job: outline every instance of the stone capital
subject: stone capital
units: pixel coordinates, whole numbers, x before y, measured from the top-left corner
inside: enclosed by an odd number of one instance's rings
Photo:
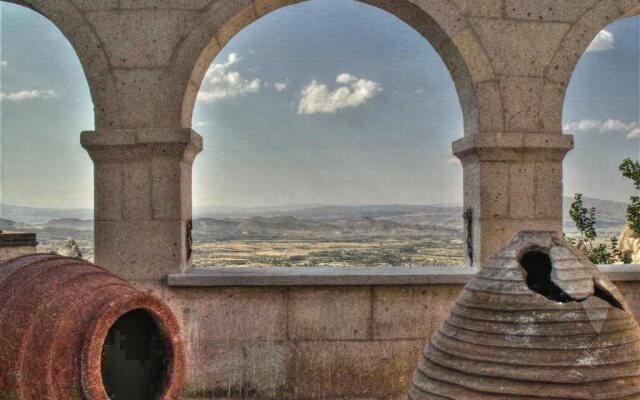
[[[527,162],[561,161],[574,145],[573,135],[538,133],[491,132],[493,133],[481,133],[464,137],[453,142],[452,148],[453,154],[461,160],[463,164],[473,160],[482,161]]]
[[[174,157],[184,162],[191,164],[198,153],[202,151],[203,145],[202,137],[194,131],[188,128],[171,129],[159,128],[151,128],[147,129],[113,129],[81,132],[81,144],[87,151],[94,162],[107,161],[129,161],[134,160],[138,161],[158,157]]]

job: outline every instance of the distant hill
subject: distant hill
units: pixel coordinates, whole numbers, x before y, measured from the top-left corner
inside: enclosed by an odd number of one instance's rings
[[[32,227],[27,224],[6,219],[0,218],[0,230],[20,230],[29,229]]]
[[[626,222],[626,213],[627,203],[614,201],[589,198],[582,198],[586,208],[596,207],[597,228],[608,231],[621,232]],[[575,226],[571,220],[569,214],[570,207],[574,198],[565,197],[563,200],[563,206],[564,226],[565,230],[571,231],[575,230]]]
[[[199,218],[194,221],[194,233],[196,237],[200,235],[218,238],[241,237],[262,237],[270,235],[287,236],[297,235],[334,236],[344,237],[355,236],[427,236],[431,234],[450,236],[455,236],[461,234],[458,230],[430,225],[406,224],[384,219],[376,219],[369,217],[342,218],[325,220],[311,219],[301,219],[291,216],[274,216],[270,217],[254,217],[218,219],[212,218]]]
[[[24,223],[42,225],[52,220],[69,218],[76,219],[93,219],[93,209],[64,209],[42,208],[17,206],[8,204],[0,204],[0,218],[3,218]]]
[[[89,219],[69,218],[63,218],[51,220],[40,227],[43,229],[65,229],[88,230],[93,230],[94,221]]]
[[[219,219],[232,218],[245,218],[254,216],[269,217],[293,217],[300,220],[327,221],[370,218],[378,220],[382,219],[405,225],[428,225],[432,227],[440,227],[446,229],[462,229],[462,206],[448,205],[381,205],[359,206],[319,206],[313,205],[308,207],[300,206],[259,209],[235,209],[231,211],[226,209],[221,212],[205,214],[196,211],[196,217],[206,217]]]
[[[413,232],[454,232],[462,230],[462,205],[396,205],[371,205],[351,206],[329,205],[298,205],[279,207],[249,208],[212,207],[195,210],[195,230],[202,229],[207,231],[230,232],[359,232],[364,234],[385,233],[403,234]],[[44,229],[93,230],[93,209],[60,209],[25,207],[3,204],[0,207],[0,229]],[[621,202],[589,198],[584,198],[584,202],[587,207],[597,207],[598,228],[613,232],[623,229],[626,219],[626,204]],[[569,217],[569,208],[573,199],[566,197],[563,201],[564,226],[566,231],[574,231],[575,228]]]

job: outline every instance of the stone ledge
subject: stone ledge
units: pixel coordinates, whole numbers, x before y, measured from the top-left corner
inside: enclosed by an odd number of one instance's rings
[[[4,231],[0,230],[0,247],[16,247],[31,246],[35,248],[38,244],[36,237],[36,233],[26,233],[20,232]]]
[[[81,133],[81,144],[85,147],[108,146],[126,146],[150,144],[157,144],[192,143],[201,148],[202,137],[196,132],[189,128],[178,128],[174,129],[168,128],[142,128],[140,129],[109,129],[93,131],[85,131]]]
[[[598,268],[611,280],[615,282],[619,282],[632,281],[640,282],[640,264],[613,264],[611,265],[598,265]]]
[[[215,268],[196,268],[184,273],[170,274],[167,281],[169,286],[368,286],[401,285],[449,284],[465,284],[475,272],[470,268],[466,267],[305,267],[300,268],[284,267],[217,267]]]
[[[418,285],[459,285],[466,284],[476,272],[468,267],[455,267],[435,266],[433,267],[310,267],[306,268],[284,267],[232,267],[194,268],[184,273],[170,274],[167,278],[167,285],[175,287],[230,287],[273,286],[377,286]],[[602,265],[598,268],[613,281],[624,282],[635,281],[640,282],[640,265]]]
[[[507,132],[485,132],[467,136],[452,142],[452,153],[461,159],[471,155],[477,155],[480,160],[517,161],[526,158],[543,161],[554,160],[561,161],[565,154],[574,147],[574,140],[572,135],[563,134]]]

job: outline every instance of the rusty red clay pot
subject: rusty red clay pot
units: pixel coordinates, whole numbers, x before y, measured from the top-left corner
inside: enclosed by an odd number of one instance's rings
[[[0,265],[0,400],[66,400],[79,399],[106,400],[112,397],[119,399],[177,399],[184,380],[184,355],[177,322],[170,309],[160,300],[146,293],[138,291],[126,282],[100,267],[80,260],[52,255],[39,254],[17,258]]]

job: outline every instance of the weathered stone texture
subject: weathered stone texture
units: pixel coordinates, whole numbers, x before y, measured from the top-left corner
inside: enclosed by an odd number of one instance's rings
[[[553,0],[539,0],[533,1],[511,0],[506,0],[505,8],[507,14],[510,18],[545,21],[549,20],[554,21],[563,21],[572,22],[576,20],[600,0],[565,0],[561,1]]]
[[[211,0],[119,0],[119,8],[124,9],[164,9],[179,10],[183,9],[188,10],[198,10],[206,8],[211,2]]]
[[[25,255],[32,254],[36,254],[36,246],[16,246],[14,247],[4,247],[0,248],[0,263],[5,261]]]
[[[259,290],[229,288],[221,290],[197,289],[185,289],[176,291],[171,294],[170,304],[176,309],[176,315],[181,315],[185,318],[181,323],[193,325],[199,342],[217,341],[221,342],[262,341],[281,341],[287,339],[287,309],[285,293],[280,290],[265,289]]]
[[[100,260],[119,276],[128,279],[159,279],[184,264],[185,251],[184,242],[185,233],[183,221],[137,220],[95,220],[95,257]],[[154,244],[162,244],[160,247]]]
[[[477,18],[472,22],[486,50],[487,54],[495,69],[496,73],[504,75],[529,76],[541,77],[552,58],[563,36],[570,27],[569,23],[543,23],[505,20],[485,19]]]
[[[289,326],[291,338],[295,340],[307,340],[311,339],[330,340],[363,339],[370,337],[370,312],[371,307],[370,292],[367,288],[339,289],[311,289],[291,290],[289,297]]]
[[[84,10],[102,10],[117,9],[118,7],[119,0],[72,0],[73,4],[75,4],[79,9]]]
[[[188,32],[197,14],[193,12],[150,10],[131,10],[127,11],[86,11],[87,19],[94,27],[110,58],[111,65],[115,68],[155,68],[167,66],[170,62],[172,53],[175,47]]]
[[[142,281],[137,287],[160,295],[170,305],[181,324],[186,346],[188,363],[187,396],[203,396],[275,399],[286,398],[401,398],[425,340],[446,316],[462,285],[439,285],[345,288],[330,286],[319,288],[308,287],[274,288],[168,288],[159,281]],[[372,334],[361,335],[352,330],[362,326]]]
[[[498,82],[485,82],[476,85],[476,93],[478,106],[479,126],[480,133],[485,132],[502,132],[504,128],[503,99]]]
[[[535,210],[535,184],[536,166],[532,163],[525,163],[521,164],[512,164],[510,167],[510,206],[510,218],[520,219],[533,218]]]
[[[382,287],[374,288],[373,331],[374,338],[382,340],[396,339],[421,339],[432,335],[441,321],[446,317],[449,311],[449,301],[460,292],[460,285],[445,285],[435,287]]]
[[[516,77],[503,77],[500,81],[500,86],[504,103],[505,127],[506,131],[525,132],[540,132],[542,127],[539,116],[540,104],[544,82],[542,78]]]
[[[482,203],[480,213],[481,218],[498,218],[508,216],[509,206],[509,164],[505,162],[487,162],[480,165],[480,180],[481,192],[480,196]]]
[[[258,16],[262,16],[268,13],[289,5],[300,3],[305,0],[252,0],[255,9]]]
[[[484,1],[468,0],[452,0],[461,10],[464,15],[500,18],[503,14],[503,0],[488,0]]]
[[[535,217],[539,219],[553,219],[562,220],[562,166],[558,163],[546,163],[544,164],[538,164],[536,168],[537,173],[535,203],[536,201],[536,210]]]
[[[619,9],[626,17],[630,16],[634,16],[640,14],[640,0],[616,0],[615,2]]]
[[[297,398],[361,398],[374,397],[387,399],[397,397],[406,389],[407,381],[423,342],[422,340],[407,341],[343,342],[320,343],[316,342],[301,342],[296,347],[297,361],[293,381],[295,385],[294,393]]]

